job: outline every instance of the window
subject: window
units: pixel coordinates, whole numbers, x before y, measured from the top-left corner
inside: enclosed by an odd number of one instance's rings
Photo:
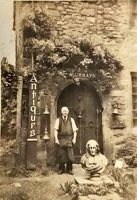
[[[137,0],[131,0],[131,28],[133,28],[137,29]]]
[[[137,127],[137,72],[133,72],[131,73],[132,83],[132,98],[133,112],[133,127]]]

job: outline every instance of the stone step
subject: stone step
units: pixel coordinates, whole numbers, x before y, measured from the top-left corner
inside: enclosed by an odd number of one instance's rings
[[[86,179],[83,177],[74,177],[75,181],[80,185],[91,185],[98,186],[103,184],[103,179],[102,181],[100,177],[95,177],[91,180]]]
[[[125,200],[116,193],[111,193],[104,196],[94,195],[83,196],[79,196],[78,200]]]

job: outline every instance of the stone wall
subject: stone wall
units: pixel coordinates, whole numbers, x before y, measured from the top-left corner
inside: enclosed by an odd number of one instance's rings
[[[28,2],[20,3],[19,1],[17,4],[20,8],[16,14],[16,29],[18,26],[20,21],[29,13],[32,6],[36,7],[36,4],[50,16],[53,22],[53,32],[54,36],[59,37],[64,36],[77,38],[78,35],[81,35],[81,37],[93,34],[101,35],[105,38],[112,40],[114,39],[118,41],[126,35],[129,28],[130,14],[130,7],[129,2],[125,0],[119,1],[115,3],[115,1],[101,0],[93,0],[89,1],[65,1],[47,2],[49,1],[43,2],[36,2],[32,4]]]
[[[68,35],[66,36],[77,37],[80,33],[82,37],[87,35],[90,34],[90,35],[95,33],[103,35],[104,37],[112,40],[114,39],[118,41],[119,38],[122,38],[127,31],[129,27],[129,7],[128,3],[123,1],[119,1],[118,3],[114,3],[111,1],[92,1],[88,2],[64,2],[50,3],[46,3],[47,5],[46,11],[55,21],[55,27],[57,32],[59,36]]]
[[[107,156],[111,158],[113,153],[114,153],[124,141],[127,136],[131,134],[132,128],[132,89],[130,73],[132,70],[137,72],[136,61],[136,57],[135,53],[137,50],[135,46],[135,41],[137,44],[136,34],[132,33],[130,29],[130,0],[91,0],[89,1],[56,1],[54,2],[50,1],[29,3],[31,2],[17,2],[16,7],[15,24],[15,28],[17,36],[17,66],[22,66],[22,43],[23,39],[22,34],[22,21],[30,11],[31,8],[37,4],[38,7],[46,12],[51,18],[53,24],[52,29],[52,37],[55,37],[61,39],[65,37],[68,38],[92,38],[92,40],[100,40],[101,45],[107,45],[108,49],[118,55],[124,65],[124,69],[118,77],[117,80],[118,84],[114,88],[108,96],[104,96],[102,100],[102,104],[104,109],[102,119],[103,126],[104,146],[104,151]],[[52,93],[48,93],[50,101],[48,103],[50,108],[51,116],[51,137],[53,142],[53,127],[57,112],[57,97],[60,93],[63,88],[69,84],[69,81],[60,82],[57,87],[52,86],[52,82],[45,82],[41,88],[40,95],[41,97],[44,90],[45,85],[49,86],[47,91]],[[112,128],[112,104],[114,101],[118,101],[118,107],[119,117],[120,121],[124,123],[125,127],[121,128]]]

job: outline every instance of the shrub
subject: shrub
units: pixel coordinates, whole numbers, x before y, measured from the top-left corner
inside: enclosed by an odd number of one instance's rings
[[[128,171],[124,169],[120,169],[112,167],[110,169],[109,167],[109,172],[114,179],[115,181],[119,182],[119,187],[116,188],[117,192],[123,197],[124,197],[125,200],[134,200],[135,198],[135,192],[134,188],[135,186],[135,182],[134,177],[132,172],[126,172]]]
[[[118,158],[124,158],[125,162],[131,167],[135,167],[134,164],[134,160],[137,159],[137,148],[136,146],[137,138],[133,136],[129,137],[127,138],[129,139],[126,139],[124,144],[120,146],[120,148],[116,151],[116,155],[114,155]]]
[[[2,93],[1,97],[2,97],[1,101],[2,111],[1,121],[2,125],[2,136],[5,137],[15,138],[16,128],[16,103],[17,85],[17,73],[14,67],[14,66],[9,64],[6,57],[5,56],[2,60],[1,65],[2,72],[1,77],[1,87]]]

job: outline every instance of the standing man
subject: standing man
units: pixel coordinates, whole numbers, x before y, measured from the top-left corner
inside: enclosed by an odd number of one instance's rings
[[[77,132],[78,129],[75,123],[74,119],[69,116],[69,109],[66,107],[62,107],[61,110],[61,117],[57,118],[55,124],[55,142],[57,145],[57,151],[59,167],[59,174],[65,173],[65,172],[70,174],[73,175],[72,168],[72,164],[74,161],[74,157],[73,146],[76,142]],[[66,163],[66,167],[65,169],[65,165]]]

